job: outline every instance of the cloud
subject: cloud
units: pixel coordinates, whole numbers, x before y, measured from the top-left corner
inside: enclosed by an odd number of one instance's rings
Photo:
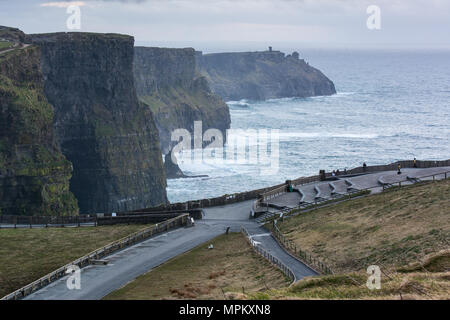
[[[51,7],[66,8],[72,5],[79,6],[85,6],[86,4],[85,2],[81,1],[59,1],[57,2],[48,2],[40,4],[40,6],[45,7]]]

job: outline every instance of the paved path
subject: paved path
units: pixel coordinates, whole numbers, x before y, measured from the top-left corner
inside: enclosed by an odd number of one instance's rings
[[[297,279],[316,274],[314,271],[285,252],[268,232],[254,221],[248,220],[253,200],[228,205],[204,209],[205,215],[203,220],[197,220],[194,227],[177,229],[150,239],[105,258],[111,262],[105,266],[89,266],[81,270],[81,290],[68,290],[66,286],[66,277],[59,280],[29,296],[25,299],[100,299],[109,293],[123,286],[142,274],[178,255],[187,251],[201,244],[207,245],[208,241],[225,232],[226,228],[230,227],[231,231],[238,232],[243,225],[254,240],[259,242],[262,247],[290,267]],[[381,189],[378,180],[381,176],[385,179],[395,179],[399,177],[394,170],[347,178],[359,188],[376,187],[377,190]],[[401,169],[405,172],[404,177],[408,175],[417,177],[432,174],[439,174],[450,170],[450,166],[440,168],[418,169]],[[309,199],[313,199],[316,194],[313,183],[308,185],[300,186]],[[286,198],[290,203],[297,198]],[[343,184],[339,181],[339,188],[343,189]],[[320,189],[326,189],[326,185],[321,185]],[[274,201],[284,203],[279,199],[275,198]],[[324,184],[329,182],[319,182]]]
[[[402,174],[397,174],[397,171],[384,171],[348,177],[338,177],[336,181],[331,181],[335,186],[337,192],[342,194],[354,190],[371,189],[372,193],[382,192],[382,186],[381,182],[385,183],[394,184],[404,180],[401,185],[413,184],[415,181],[404,181],[410,178],[419,178],[419,180],[433,180],[432,176],[423,178],[424,176],[435,175],[435,179],[444,179],[444,172],[450,171],[450,167],[434,167],[430,168],[405,168],[401,169]],[[320,181],[294,187],[300,190],[305,196],[304,201],[310,203],[315,201],[319,195],[321,199],[330,199],[334,196],[331,192],[330,181]],[[292,193],[286,193],[272,199],[268,202],[279,206],[294,207],[299,205],[300,194],[296,192]]]
[[[185,252],[201,244],[207,245],[208,241],[225,232],[228,226],[232,232],[239,232],[241,225],[245,227],[251,235],[257,239],[266,250],[289,266],[299,280],[308,275],[315,275],[316,273],[303,264],[286,253],[278,244],[274,238],[268,235],[268,231],[255,222],[249,220],[250,211],[253,201],[247,201],[224,206],[204,209],[205,215],[202,220],[197,220],[194,227],[188,228],[180,228],[144,241],[136,245],[104,258],[109,261],[108,265],[91,265],[81,270],[81,290],[68,290],[66,286],[67,277],[62,278],[27,297],[24,299],[61,299],[100,299],[144,273],[176,256]]]
[[[245,226],[251,237],[251,239],[255,241],[263,248],[268,252],[277,258],[290,268],[294,274],[297,281],[307,276],[311,276],[318,275],[317,273],[306,265],[300,262],[285,251],[271,235],[266,229],[261,226],[254,224]]]

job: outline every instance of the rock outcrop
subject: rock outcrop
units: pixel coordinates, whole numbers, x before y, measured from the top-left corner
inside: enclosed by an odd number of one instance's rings
[[[174,129],[183,128],[193,133],[194,121],[202,121],[203,132],[211,128],[219,129],[226,138],[225,132],[230,126],[230,116],[228,107],[220,97],[212,93],[205,78],[196,72],[195,50],[191,48],[179,49],[173,49],[149,47],[135,47],[134,73],[137,93],[140,100],[149,106],[154,114],[160,137],[162,151],[166,155],[176,142],[171,142],[171,134]]]
[[[69,190],[69,182],[72,172],[72,165],[62,154],[56,142],[53,127],[54,113],[44,94],[42,75],[40,69],[40,49],[35,46],[20,47],[0,54],[0,214],[27,215],[74,215],[78,214],[77,202],[74,196]],[[23,33],[12,28],[2,28],[5,33],[1,37],[19,43],[24,39]]]
[[[174,162],[172,158],[172,157],[176,160],[176,156],[172,155],[172,151],[168,151],[170,152],[166,154],[164,158],[164,166],[167,180],[168,179],[188,178],[209,177],[206,175],[190,175],[192,176],[185,175],[178,165],[177,161]]]
[[[35,34],[28,37],[32,43],[39,46],[42,51],[41,68],[45,79],[44,83],[45,95],[55,110],[54,126],[56,135],[63,154],[72,162],[74,170],[70,185],[70,189],[79,201],[80,213],[125,211],[167,203],[166,182],[159,143],[159,138],[152,114],[148,107],[138,101],[134,84],[133,71],[133,50],[134,40],[131,36],[111,34],[75,33],[56,33],[54,34]]]
[[[217,53],[204,55],[200,52],[196,53],[198,70],[205,75],[213,91],[227,101],[244,99],[255,100],[261,100],[286,97],[305,97],[323,95],[331,95],[336,93],[333,82],[320,71],[312,67],[300,57],[297,52],[287,56],[281,52],[272,50],[261,52]]]
[[[164,159],[164,163],[165,171],[167,179],[187,178],[185,177],[187,177],[182,171],[177,164],[172,161],[172,153],[171,151],[165,155]]]

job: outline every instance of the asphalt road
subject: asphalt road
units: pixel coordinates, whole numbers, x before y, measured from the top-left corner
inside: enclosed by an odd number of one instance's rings
[[[93,300],[100,299],[115,290],[125,285],[132,280],[174,257],[202,244],[208,245],[208,241],[225,232],[228,226],[232,232],[239,232],[241,225],[245,227],[265,249],[281,260],[288,264],[299,279],[307,275],[316,274],[312,270],[286,253],[271,236],[267,235],[268,232],[256,223],[248,219],[250,212],[252,201],[247,201],[224,206],[204,209],[205,213],[204,219],[197,220],[194,227],[186,228],[180,228],[144,241],[132,247],[123,250],[107,257],[109,263],[105,265],[91,265],[81,270],[81,290],[69,290],[66,285],[67,277],[62,278],[34,293],[24,299],[29,300],[63,300],[67,299],[72,300],[84,299]]]

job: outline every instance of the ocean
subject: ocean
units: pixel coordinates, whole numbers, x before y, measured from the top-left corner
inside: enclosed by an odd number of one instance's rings
[[[212,164],[186,161],[179,166],[187,175],[209,175],[202,178],[168,180],[167,192],[170,203],[212,197],[264,187],[281,183],[288,179],[318,174],[320,168],[327,170],[350,168],[361,165],[365,161],[368,165],[383,164],[405,159],[438,160],[450,158],[450,51],[436,51],[328,50],[308,50],[300,51],[300,56],[327,75],[334,83],[337,91],[336,95],[305,98],[286,98],[263,101],[229,101],[232,129],[279,130],[278,149],[279,154],[277,170],[262,175],[260,164],[223,162]]]

